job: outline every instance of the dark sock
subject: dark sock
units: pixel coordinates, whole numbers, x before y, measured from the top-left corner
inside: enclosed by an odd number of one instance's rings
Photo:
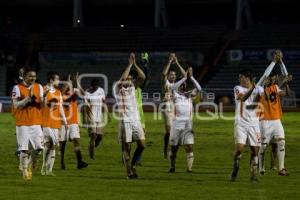
[[[62,141],[64,142],[60,142],[60,154],[61,168],[64,169],[65,169],[64,156],[66,144],[66,141]]]
[[[100,143],[103,137],[102,135],[98,134],[96,136],[95,143],[95,147],[99,146]]]
[[[170,133],[166,133],[164,136],[164,152],[167,152],[169,141]]]
[[[143,151],[142,149],[138,148],[137,148],[134,153],[131,165],[132,165],[132,167],[136,165],[139,158],[140,158]]]
[[[82,161],[82,155],[80,150],[75,150],[76,160],[77,158],[77,164],[80,164]]]

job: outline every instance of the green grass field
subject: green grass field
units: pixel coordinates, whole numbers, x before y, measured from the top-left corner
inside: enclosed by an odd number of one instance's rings
[[[54,171],[57,177],[45,177],[40,175],[39,171],[35,172],[32,182],[24,182],[18,169],[18,161],[14,155],[16,144],[14,121],[10,114],[0,113],[0,200],[13,199],[44,199],[67,199],[71,200],[80,199],[138,199],[142,200],[155,199],[186,199],[257,199],[261,200],[268,199],[300,199],[300,192],[299,188],[300,182],[300,148],[300,125],[299,121],[300,113],[285,113],[283,121],[286,133],[286,166],[292,175],[288,177],[279,177],[276,172],[267,171],[266,175],[259,178],[259,183],[255,184],[249,181],[249,150],[245,150],[241,163],[241,168],[237,182],[232,183],[228,181],[232,163],[232,156],[234,147],[233,134],[233,121],[216,120],[212,121],[194,121],[195,139],[195,160],[192,174],[186,173],[185,154],[183,149],[179,150],[177,162],[176,173],[172,174],[167,173],[168,169],[168,161],[163,158],[162,149],[164,128],[163,121],[152,120],[150,113],[146,114],[147,146],[143,155],[143,166],[138,168],[140,178],[136,180],[127,180],[124,168],[121,163],[120,146],[117,141],[117,121],[112,121],[106,128],[104,141],[96,151],[96,160],[90,160],[87,155],[88,136],[86,129],[81,129],[83,159],[89,163],[89,168],[82,170],[77,170],[71,143],[68,142],[66,158],[67,169],[64,171],[59,169],[59,162],[55,164]],[[269,168],[269,152],[268,150],[266,163]],[[231,112],[225,115],[232,115]]]

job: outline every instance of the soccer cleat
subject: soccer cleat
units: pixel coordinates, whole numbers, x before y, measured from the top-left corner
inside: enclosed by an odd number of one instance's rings
[[[133,174],[129,174],[128,176],[127,174],[127,179],[135,179],[134,175]]]
[[[32,177],[31,177],[27,175],[28,176],[24,175],[23,176],[23,180],[27,181],[31,181],[32,179]]]
[[[174,173],[175,171],[175,167],[171,167],[168,172],[170,173]]]
[[[41,175],[44,175],[42,176],[46,175],[46,171],[44,165],[41,170]]]
[[[265,175],[265,171],[261,171],[259,172],[261,176]]]
[[[32,170],[30,166],[27,170],[28,177],[29,177],[31,181],[32,178]]]
[[[277,171],[278,170],[276,166],[272,167],[269,169],[272,171]]]
[[[284,168],[278,172],[278,175],[283,176],[289,176],[289,172]]]
[[[251,175],[250,181],[254,183],[257,183],[258,181],[257,177],[254,175],[252,177]]]
[[[187,169],[187,173],[192,173],[192,169]]]
[[[30,175],[28,174],[28,170],[26,169],[23,170],[23,176],[22,174],[23,180],[28,181],[32,180],[32,174]]]
[[[132,168],[132,172],[133,178],[138,178],[138,176],[135,168]]]
[[[51,176],[55,177],[57,175],[55,174],[51,171],[52,172],[49,171],[47,172],[46,173],[47,176]]]
[[[88,164],[82,161],[83,162],[81,162],[77,165],[77,169],[82,169],[87,167],[88,165]]]

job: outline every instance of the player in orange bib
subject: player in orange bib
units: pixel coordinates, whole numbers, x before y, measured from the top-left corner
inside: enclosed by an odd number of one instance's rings
[[[55,148],[59,143],[59,129],[61,128],[62,124],[66,126],[67,124],[66,118],[64,112],[62,104],[62,96],[60,90],[58,89],[59,81],[59,77],[58,73],[54,72],[49,72],[47,76],[47,84],[44,88],[45,92],[44,97],[44,104],[42,110],[42,124],[44,136],[44,140],[43,161],[41,172],[42,175],[56,176],[52,171],[55,159]]]
[[[274,143],[277,147],[277,153],[279,168],[278,174],[282,176],[288,176],[289,174],[284,165],[285,153],[285,135],[283,127],[281,122],[282,112],[281,102],[280,98],[289,94],[289,87],[287,83],[290,78],[286,75],[282,84],[285,84],[285,87],[282,91],[277,84],[278,76],[274,74],[268,78],[265,82],[264,92],[261,97],[260,102],[262,107],[260,115],[260,128],[262,136],[262,142],[261,147],[259,153],[259,170],[261,175],[265,175],[264,158],[264,153],[266,148],[269,143]]]
[[[73,88],[74,84],[72,84],[77,82],[77,80],[70,81],[70,78],[68,78],[68,83],[69,83],[66,87],[62,89],[63,101],[63,105],[65,114],[67,121],[68,127],[67,131],[63,126],[60,132],[60,142],[61,164],[61,169],[65,169],[64,155],[66,143],[68,139],[72,141],[73,142],[74,150],[76,156],[77,162],[77,168],[80,169],[85,168],[89,165],[82,160],[82,156],[80,148],[80,137],[79,122],[79,118],[77,104],[77,97],[80,91],[76,88]]]
[[[35,83],[36,79],[36,72],[31,69],[27,69],[24,74],[24,81],[14,86],[12,93],[13,110],[14,110],[13,117],[14,115],[16,126],[16,132],[18,147],[19,152],[20,150],[20,162],[22,167],[23,179],[26,180],[32,180],[32,174],[31,169],[33,160],[33,156],[36,152],[40,152],[43,148],[42,141],[43,143],[43,135],[41,127],[42,122],[41,107],[43,100],[43,87],[39,84]]]

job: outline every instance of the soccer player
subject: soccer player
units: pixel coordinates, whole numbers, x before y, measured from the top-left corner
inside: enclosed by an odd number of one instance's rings
[[[145,147],[145,137],[141,122],[140,120],[135,93],[135,88],[134,84],[132,80],[133,78],[130,73],[131,68],[134,66],[135,69],[137,69],[137,65],[135,63],[135,58],[134,54],[130,54],[129,63],[122,75],[119,81],[114,85],[113,89],[113,93],[117,101],[120,118],[120,124],[119,139],[122,144],[122,148],[123,160],[126,167],[127,177],[128,179],[137,178],[138,176],[136,172],[137,159],[140,157]],[[132,159],[130,154],[131,150],[131,142],[136,142],[137,146]]]
[[[254,108],[253,105],[257,102],[257,98],[261,92],[262,88],[260,87],[255,87],[253,76],[251,72],[246,70],[242,70],[239,74],[240,85],[234,87],[234,94],[236,107],[235,112],[235,130],[234,128],[235,146],[234,163],[231,177],[231,181],[235,181],[236,179],[239,168],[239,163],[241,158],[242,152],[246,144],[250,144],[251,156],[250,160],[251,170],[251,181],[256,182],[257,178],[258,153],[260,145],[261,140],[261,136],[259,128],[259,123],[257,115],[257,111],[256,106]]]
[[[24,180],[32,180],[32,162],[35,162],[32,157],[35,151],[40,152],[43,148],[42,144],[43,140],[43,135],[41,127],[42,119],[41,110],[41,105],[43,101],[43,89],[41,85],[35,83],[36,79],[36,74],[35,70],[31,69],[26,69],[24,73],[24,81],[14,86],[12,93],[12,98],[14,110],[14,116],[16,124],[16,133],[18,146],[18,150],[21,151],[20,156],[20,162],[22,166],[22,172]]]
[[[163,115],[165,123],[164,147],[163,151],[164,153],[164,157],[167,158],[170,133],[171,128],[174,115],[173,109],[172,94],[171,87],[175,84],[176,80],[176,73],[175,69],[170,69],[171,64],[174,63],[177,65],[180,70],[182,75],[184,76],[185,72],[182,66],[180,65],[176,56],[174,53],[170,53],[169,60],[162,73],[162,87],[164,95],[163,102],[164,102],[164,106]]]
[[[41,173],[42,175],[55,176],[55,175],[52,171],[54,165],[55,159],[55,148],[59,143],[59,130],[63,124],[67,130],[67,123],[64,112],[62,104],[62,97],[61,92],[58,87],[59,83],[59,77],[58,73],[54,72],[49,72],[47,78],[47,84],[44,88],[45,92],[44,97],[44,104],[42,110],[42,124],[44,136],[43,164],[42,166]]]
[[[104,90],[100,87],[100,83],[98,79],[94,79],[91,81],[91,85],[85,92],[84,90],[85,110],[86,121],[87,123],[90,140],[89,146],[88,151],[89,149],[89,155],[91,159],[94,159],[94,151],[95,147],[99,146],[99,145],[103,138],[104,132],[103,133],[104,121],[104,116],[102,112],[103,109],[108,114],[107,106],[105,104],[105,95],[106,97]],[[78,85],[79,87],[79,82]]]
[[[65,169],[64,154],[67,140],[71,140],[73,142],[74,152],[76,156],[77,162],[77,169],[87,168],[88,164],[82,160],[82,156],[80,148],[80,139],[79,120],[77,104],[77,97],[79,93],[79,89],[73,87],[76,82],[77,84],[77,78],[79,77],[74,78],[71,82],[69,75],[68,82],[69,84],[65,85],[65,86],[62,90],[64,111],[66,116],[68,127],[66,131],[63,126],[60,132],[60,145],[61,165],[61,169]]]
[[[260,127],[262,135],[262,144],[259,153],[259,171],[261,175],[265,175],[264,158],[264,153],[267,146],[270,142],[276,145],[277,155],[279,166],[279,170],[278,174],[282,176],[288,176],[289,174],[284,165],[285,153],[285,136],[283,127],[281,121],[282,113],[281,102],[280,97],[289,95],[289,87],[287,83],[290,79],[285,72],[285,78],[281,84],[285,84],[285,87],[282,91],[275,81],[279,78],[275,74],[271,76],[265,81],[264,92],[260,101],[262,107],[262,111],[260,114]],[[280,66],[285,68],[284,63]],[[282,59],[282,53],[281,56]]]
[[[187,168],[187,172],[192,172],[192,169],[194,158],[193,148],[194,140],[193,124],[192,120],[193,112],[192,97],[196,96],[197,92],[201,91],[201,87],[198,82],[194,79],[193,75],[193,71],[191,67],[189,67],[184,78],[174,84],[171,89],[173,90],[174,115],[173,123],[171,127],[170,138],[170,144],[171,148],[170,155],[170,167],[169,172],[171,173],[175,172],[176,155],[180,145],[184,146],[186,152]],[[191,82],[196,89],[188,90],[187,82]]]
[[[280,55],[277,53],[275,53],[274,58],[270,65],[268,66],[263,75],[260,79],[256,85],[254,78],[251,72],[247,70],[242,70],[239,74],[239,79],[240,85],[234,87],[235,107],[235,126],[234,130],[235,146],[234,158],[233,167],[230,179],[230,181],[235,181],[239,170],[239,164],[242,154],[242,152],[246,144],[249,144],[251,152],[250,163],[250,167],[251,175],[250,180],[253,182],[257,182],[258,160],[258,154],[259,148],[261,144],[261,135],[259,127],[259,120],[258,116],[259,110],[257,109],[258,105],[259,98],[263,92],[263,88],[261,86],[265,80],[270,74],[274,67],[276,63],[280,62]]]

